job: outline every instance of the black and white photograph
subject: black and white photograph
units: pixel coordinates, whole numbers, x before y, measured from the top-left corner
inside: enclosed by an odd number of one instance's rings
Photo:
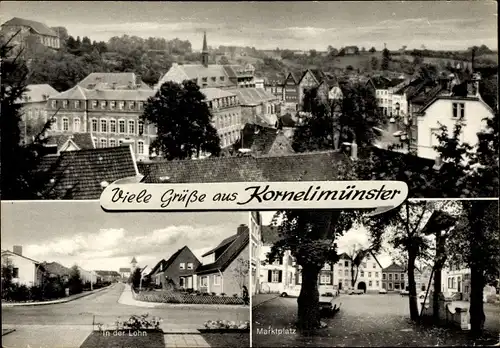
[[[249,213],[158,213],[113,214],[104,212],[96,202],[2,202],[1,238],[2,242],[2,348],[44,347],[49,348],[162,347],[250,347],[249,236]]]
[[[250,226],[252,278],[252,347],[376,347],[406,346],[413,347],[498,345],[500,334],[500,285],[500,238],[498,212],[498,201],[494,200],[430,201],[408,201],[399,207],[385,212],[341,210],[305,210],[252,213]]]
[[[493,1],[233,2],[182,2],[2,1],[1,7],[2,199],[98,199],[104,188],[115,181],[189,183],[266,181],[399,180],[409,184],[409,198],[459,198],[498,197],[498,68],[497,3]]]

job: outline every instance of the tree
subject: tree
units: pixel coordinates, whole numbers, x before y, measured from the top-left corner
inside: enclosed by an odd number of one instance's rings
[[[230,63],[226,56],[224,55],[220,58],[219,63],[219,64],[224,65],[229,65]]]
[[[371,47],[369,51],[371,53],[375,53],[376,51],[375,47]]]
[[[243,293],[244,287],[248,287],[249,283],[249,274],[250,264],[248,259],[245,259],[239,256],[236,260],[236,265],[233,270],[232,275],[241,292],[242,295]]]
[[[389,69],[389,64],[391,60],[389,49],[385,48],[384,49],[382,52],[382,60],[381,67],[384,71]]]
[[[83,283],[79,269],[77,265],[75,265],[71,268],[68,283],[70,294],[77,294],[82,292],[83,290]]]
[[[133,289],[139,289],[139,288],[141,284],[142,273],[140,268],[135,268],[130,277],[130,282]]]
[[[339,260],[336,241],[343,233],[351,228],[358,215],[355,211],[341,210],[289,210],[285,211],[279,211],[274,215],[271,225],[277,227],[279,238],[272,247],[270,252],[267,256],[267,262],[271,263],[284,256],[285,251],[289,250],[300,268],[302,280],[301,291],[297,301],[298,305],[298,327],[303,330],[313,330],[320,327],[318,281],[319,274],[326,262],[334,264]]]
[[[461,202],[463,210],[463,214],[459,217],[454,237],[448,241],[448,248],[451,262],[455,264],[464,265],[470,268],[470,278],[471,286],[470,301],[471,333],[475,335],[480,335],[484,327],[485,318],[483,304],[483,290],[485,285],[498,276],[498,264],[500,264],[500,239],[498,211],[498,202],[479,200],[471,201],[463,200]]]
[[[379,61],[376,57],[372,57],[370,61],[370,63],[372,70],[378,70],[379,65]]]
[[[185,81],[181,84],[167,82],[161,86],[157,93],[147,101],[141,120],[151,123],[157,126],[157,137],[151,146],[162,152],[165,158],[170,160],[190,158],[194,155],[198,156],[205,152],[217,157],[221,150],[217,131],[212,125],[212,114],[197,84],[191,81]]]
[[[351,268],[351,285],[354,289],[358,276],[359,272],[359,268],[363,260],[369,251],[369,249],[364,249],[361,245],[357,244],[352,244],[347,254],[352,262],[350,262]]]
[[[7,256],[3,257],[2,256],[1,273],[1,287],[2,299],[8,299],[13,284],[12,279],[13,281],[13,270],[14,266],[12,260]]]
[[[409,289],[409,298],[410,318],[414,321],[419,321],[419,316],[417,302],[415,275],[415,263],[418,258],[425,257],[430,247],[430,243],[429,238],[422,233],[423,224],[433,210],[433,204],[423,201],[407,201],[401,206],[384,213],[369,218],[365,223],[373,238],[380,238],[384,235],[388,236],[388,240],[392,247],[407,253],[407,266]]]

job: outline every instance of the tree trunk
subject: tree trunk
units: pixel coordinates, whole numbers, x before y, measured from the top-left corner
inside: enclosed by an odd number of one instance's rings
[[[436,252],[434,272],[433,300],[433,320],[436,325],[440,321],[439,314],[439,294],[441,293],[442,269],[445,261],[444,256],[445,258],[445,239],[441,235],[441,231],[436,231]]]
[[[470,285],[471,289],[470,300],[470,310],[471,332],[472,335],[478,336],[481,334],[484,327],[485,317],[483,305],[483,291],[485,284],[483,273],[477,266],[471,266],[471,278]]]
[[[302,268],[302,282],[301,291],[297,301],[298,305],[298,328],[302,330],[313,330],[320,327],[319,295],[318,288],[318,279],[320,268],[313,266],[307,266]]]
[[[410,317],[412,321],[419,321],[419,315],[417,303],[416,287],[415,276],[415,268],[416,252],[412,249],[410,249],[408,254],[408,270],[409,292],[409,297]]]

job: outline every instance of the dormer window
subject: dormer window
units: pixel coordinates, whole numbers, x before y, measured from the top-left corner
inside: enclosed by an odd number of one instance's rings
[[[80,101],[75,101],[74,103],[74,107],[75,109],[79,109],[80,107]]]
[[[135,108],[135,102],[134,101],[130,101],[129,104],[129,109],[131,110]]]
[[[115,101],[111,101],[110,103],[110,107],[111,109],[115,109],[116,105],[116,102]]]
[[[225,77],[223,76],[221,76],[220,79],[220,81],[225,81]]]
[[[207,77],[202,77],[202,82],[206,83],[207,81]]]
[[[211,78],[212,82],[216,82],[216,77],[214,76],[212,77]]]
[[[64,100],[62,106],[63,108],[67,108],[68,104],[68,101],[66,100]]]
[[[57,104],[56,100],[52,100],[51,103],[51,107],[55,109],[57,105]]]
[[[105,101],[101,101],[101,105],[100,103],[102,109],[106,108],[107,102]]]
[[[98,104],[98,102],[94,100],[92,102],[92,108],[97,108]]]

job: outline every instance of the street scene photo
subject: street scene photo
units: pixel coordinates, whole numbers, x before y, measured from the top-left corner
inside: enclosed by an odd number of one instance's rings
[[[2,166],[1,197],[8,200],[98,199],[105,188],[116,181],[151,183],[184,183],[373,180],[401,180],[408,184],[409,198],[490,198],[499,196],[498,163],[498,62],[497,1],[383,1],[161,2],[1,1],[0,22]]]
[[[248,347],[250,343],[250,310],[249,213],[105,213],[96,201],[10,202],[3,201],[1,226],[2,348],[42,347],[47,348],[89,348],[134,347],[141,348],[190,347]]]
[[[312,210],[265,212],[252,212],[250,225],[251,249],[252,347],[288,347],[321,346],[325,347],[418,346],[474,346],[500,344],[500,285],[500,238],[497,200],[452,201],[444,200],[408,201],[390,211]]]

